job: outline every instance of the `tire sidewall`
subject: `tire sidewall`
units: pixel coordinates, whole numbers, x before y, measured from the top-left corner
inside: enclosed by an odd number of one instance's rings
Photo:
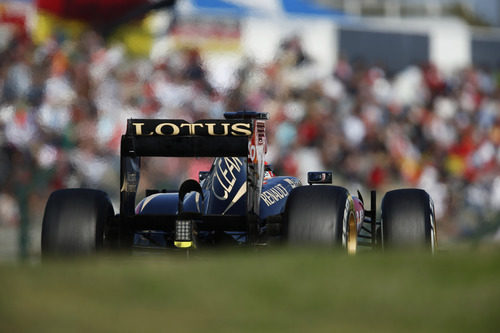
[[[42,238],[41,242],[42,250],[42,254],[61,255],[73,255],[90,254],[100,250],[104,247],[105,235],[105,231],[110,218],[114,213],[113,208],[107,194],[99,190],[85,189],[64,189],[53,192],[49,198],[46,207],[42,224]]]
[[[346,247],[348,238],[348,222],[350,214],[354,214],[352,198],[344,187],[321,185],[314,185],[312,186],[302,186],[294,189],[289,195],[285,208],[284,227],[284,236],[290,244],[321,246],[325,245],[329,246]]]
[[[398,247],[400,248],[421,247],[428,248],[434,251],[437,244],[436,229],[436,224],[433,201],[426,191],[422,189],[400,189],[387,192],[382,201],[381,228],[382,243],[384,248]]]

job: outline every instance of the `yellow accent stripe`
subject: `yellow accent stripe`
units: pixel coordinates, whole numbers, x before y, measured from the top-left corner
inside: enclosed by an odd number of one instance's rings
[[[144,210],[145,206],[151,202],[151,200],[158,196],[162,194],[163,193],[158,193],[151,195],[145,198],[143,202],[142,206],[140,210],[142,212]]]
[[[192,241],[186,242],[179,241],[175,241],[174,244],[177,248],[188,248],[192,247],[193,242]]]
[[[246,192],[247,191],[246,182],[244,182],[236,194],[233,198],[231,202],[227,207],[222,214],[223,215],[238,201]]]

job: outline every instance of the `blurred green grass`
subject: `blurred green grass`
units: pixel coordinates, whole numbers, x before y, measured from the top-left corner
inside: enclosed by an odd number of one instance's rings
[[[0,263],[0,332],[266,332],[423,332],[500,332],[500,248],[490,250],[445,252],[434,255],[411,252],[361,253],[352,257],[322,249],[297,250],[281,249],[221,253],[211,252],[186,259],[177,255],[107,256],[30,264]]]

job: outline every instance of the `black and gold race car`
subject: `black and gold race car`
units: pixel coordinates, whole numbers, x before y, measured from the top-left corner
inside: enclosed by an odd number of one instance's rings
[[[182,249],[198,249],[220,245],[264,245],[285,243],[334,246],[353,254],[359,246],[379,247],[398,246],[417,246],[433,250],[437,247],[436,226],[433,202],[423,189],[401,189],[387,192],[382,200],[381,213],[377,218],[375,191],[370,192],[370,210],[366,209],[361,194],[351,195],[346,188],[332,185],[332,173],[325,171],[309,172],[307,185],[303,185],[298,178],[289,176],[276,176],[265,162],[267,114],[252,112],[225,113],[225,119],[199,121],[192,123],[183,120],[159,119],[130,119],[121,141],[120,204],[119,213],[115,213],[107,194],[95,189],[62,189],[51,194],[44,213],[42,233],[42,254],[85,254],[108,248],[117,249],[147,248]],[[148,190],[144,199],[137,203],[136,198],[140,176],[141,156],[181,157],[214,157],[211,170],[199,172],[199,178],[185,180],[176,191]]]

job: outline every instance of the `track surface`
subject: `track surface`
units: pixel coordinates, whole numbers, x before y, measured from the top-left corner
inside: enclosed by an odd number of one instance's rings
[[[241,251],[226,253],[209,253],[186,260],[183,256],[107,256],[96,258],[30,264],[0,263],[0,332],[166,332],[337,332],[416,332],[500,332],[500,248],[484,250],[448,252],[432,256],[421,253],[362,253],[352,257],[324,250],[305,250]]]

